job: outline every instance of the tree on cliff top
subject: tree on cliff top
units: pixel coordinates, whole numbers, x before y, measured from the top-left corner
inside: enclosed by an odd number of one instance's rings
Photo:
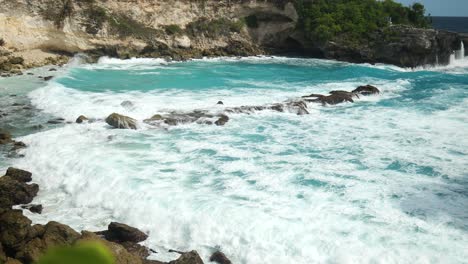
[[[376,0],[320,0],[308,1],[298,0],[297,5],[300,16],[300,21],[299,26],[304,28],[306,35],[309,39],[324,42],[330,40],[339,35],[345,35],[349,40],[359,42],[368,34],[380,28],[384,28],[390,26],[390,20],[393,24],[408,25],[425,28],[430,27],[430,22],[425,16],[425,9],[422,4],[416,3],[409,7],[404,6],[391,0],[378,1]]]

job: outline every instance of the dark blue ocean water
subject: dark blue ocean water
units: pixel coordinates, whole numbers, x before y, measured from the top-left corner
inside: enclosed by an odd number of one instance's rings
[[[468,17],[432,17],[432,24],[435,29],[440,29],[452,31],[462,33],[468,33]]]

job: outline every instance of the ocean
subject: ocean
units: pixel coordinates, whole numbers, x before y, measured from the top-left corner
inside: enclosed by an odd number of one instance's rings
[[[0,170],[13,166],[31,171],[41,190],[34,202],[45,205],[41,215],[25,212],[36,224],[54,220],[67,224],[78,230],[102,230],[112,221],[127,223],[149,233],[149,239],[143,243],[157,251],[151,258],[165,261],[177,258],[178,254],[168,253],[168,249],[197,250],[208,264],[209,254],[219,248],[235,263],[465,263],[468,256],[468,59],[458,59],[449,66],[412,70],[386,65],[355,64],[324,60],[276,57],[248,57],[195,60],[184,62],[169,62],[159,59],[139,59],[123,60],[103,58],[95,65],[76,61],[52,74],[57,76],[49,82],[40,81],[36,76],[50,74],[46,68],[32,70],[35,76],[27,75],[0,80],[0,107],[10,115],[0,118],[1,124],[29,146],[19,153],[25,157],[8,156],[0,161]],[[308,105],[309,115],[265,111],[248,114],[230,114],[230,121],[224,126],[201,125],[194,123],[171,127],[151,127],[141,121],[155,114],[202,109],[217,113],[227,107],[276,103],[313,93],[326,93],[332,90],[350,90],[365,84],[376,85],[382,94],[359,98],[354,102],[334,106]],[[139,130],[114,130],[102,120],[114,111],[139,120]],[[79,124],[73,123],[80,114],[97,120],[91,123]],[[47,124],[47,120],[63,117],[69,124]]]
[[[436,29],[445,30],[462,33],[468,33],[468,17],[439,17],[435,16],[437,17],[431,17],[432,21],[432,27]]]

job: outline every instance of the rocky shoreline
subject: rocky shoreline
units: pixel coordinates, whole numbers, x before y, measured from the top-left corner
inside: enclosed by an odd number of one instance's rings
[[[58,246],[70,246],[85,241],[92,241],[101,243],[108,248],[116,260],[116,264],[163,264],[167,262],[146,259],[150,254],[157,252],[139,244],[141,242],[147,239],[148,235],[137,229],[121,223],[111,222],[106,230],[98,232],[83,231],[79,233],[68,226],[51,220],[46,225],[35,224],[23,214],[23,210],[11,208],[20,206],[34,213],[40,213],[41,205],[34,205],[30,204],[39,191],[39,186],[33,182],[32,173],[17,168],[8,168],[6,174],[0,178],[0,263],[11,264],[34,263],[50,248]],[[173,264],[203,264],[202,260],[196,251],[182,252],[171,249],[171,252],[180,253],[180,258],[166,263]],[[231,264],[228,258],[221,252],[215,251],[209,260],[222,264]]]

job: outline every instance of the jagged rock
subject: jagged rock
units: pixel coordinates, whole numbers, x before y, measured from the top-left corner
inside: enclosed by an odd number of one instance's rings
[[[105,240],[101,238],[97,235],[91,232],[83,231],[81,238],[77,242],[92,241],[97,241],[103,243],[109,250],[115,258],[116,264],[142,264],[143,262],[141,258],[128,252],[123,246],[113,242]]]
[[[68,226],[54,221],[51,221],[44,226],[42,235],[39,233],[37,237],[35,237],[29,241],[22,247],[18,251],[15,257],[27,263],[36,262],[41,255],[45,253],[47,249],[55,246],[59,246],[71,245],[80,238],[80,234]]]
[[[130,242],[137,243],[146,240],[148,236],[144,233],[136,228],[129,226],[125,224],[115,222],[111,222],[108,227],[107,231],[100,232],[107,240],[120,243],[125,242]]]
[[[31,220],[24,216],[22,210],[6,210],[0,213],[0,242],[5,248],[12,249],[18,249],[23,247],[24,243],[29,237],[31,229]]]
[[[22,205],[21,207],[22,209],[26,209],[33,213],[41,214],[43,209],[43,206],[40,204],[31,204],[27,205]]]
[[[14,179],[20,182],[27,183],[32,181],[32,173],[28,171],[23,170],[11,167],[9,167],[5,175],[6,176],[12,177]]]
[[[122,115],[115,113],[114,113],[110,115],[105,119],[106,123],[116,128],[123,129],[137,129],[137,121],[134,119],[130,117]]]
[[[226,115],[221,115],[219,119],[214,123],[218,126],[222,126],[226,124],[229,120],[229,117]]]
[[[146,259],[150,254],[150,250],[146,247],[133,242],[122,242],[121,245],[130,253],[141,258],[142,259]]]
[[[345,102],[354,102],[353,98],[352,100],[353,95],[347,93],[340,92],[336,93],[335,93],[328,96],[317,94],[312,94],[307,96],[303,96],[304,99],[309,102],[318,102],[323,104],[324,105],[328,104],[330,105],[334,105]]]
[[[42,78],[46,81],[48,81],[54,78],[54,76],[47,76]]]
[[[88,121],[89,119],[83,115],[81,115],[76,119],[76,123],[80,124],[84,122],[84,121]]]
[[[232,264],[232,262],[227,258],[225,254],[220,251],[216,251],[211,255],[210,260],[212,262],[216,262],[220,264]]]
[[[170,261],[169,264],[202,264],[204,263],[199,255],[197,251],[191,251],[189,252],[184,253],[176,260]]]
[[[366,85],[364,86],[360,86],[353,90],[352,93],[364,95],[367,96],[365,95],[379,94],[380,92],[380,91],[377,87],[370,85]]]
[[[19,204],[26,204],[30,203],[37,194],[39,187],[37,184],[27,184],[20,181],[29,180],[21,177],[18,180],[11,176],[6,175],[0,178],[0,208],[11,208],[11,206]]]

